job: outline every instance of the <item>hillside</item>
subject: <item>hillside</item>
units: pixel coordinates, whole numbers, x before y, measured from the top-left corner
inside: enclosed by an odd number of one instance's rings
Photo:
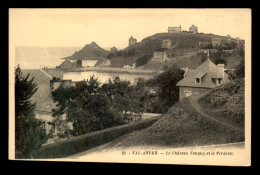
[[[211,42],[213,36],[219,37],[224,41],[228,39],[227,37],[213,35],[211,34],[194,34],[183,32],[181,33],[158,33],[154,35],[145,38],[139,43],[130,47],[125,48],[122,52],[126,51],[133,50],[135,54],[136,55],[153,54],[153,52],[157,49],[161,47],[161,41],[167,39],[171,39],[172,41],[172,45],[175,45],[178,41],[178,45],[174,48],[174,54],[178,55],[182,55],[186,52],[190,52],[195,49],[198,49],[198,43],[200,42],[209,41]]]
[[[244,141],[244,133],[242,125],[237,125],[236,121],[227,119],[231,113],[221,118],[216,117],[217,111],[210,110],[212,119],[204,116],[193,107],[192,100],[195,96],[193,97],[185,98],[169,109],[167,113],[158,121],[148,128],[125,135],[118,139],[113,141],[102,147],[102,149],[114,149],[141,146],[154,146],[163,147],[165,146],[175,148],[179,147],[198,146],[216,144],[232,143]],[[238,80],[220,87],[205,95],[201,99],[206,99],[210,101],[224,101],[226,103],[219,103],[219,107],[223,107],[223,109],[229,109],[229,111],[235,108],[240,108],[239,111],[243,110],[242,106],[243,102],[243,80],[239,79]],[[228,98],[221,98],[225,92],[231,93]],[[202,111],[206,110],[208,106],[204,106]],[[233,116],[240,117],[240,114],[234,114]],[[217,98],[223,100],[212,100]],[[230,127],[230,125],[234,125],[237,127]],[[213,105],[210,109],[214,109]],[[224,93],[219,93],[220,90]]]
[[[243,78],[240,78],[226,84],[215,89],[211,92],[205,96],[200,99],[199,100],[200,104],[204,107],[206,113],[209,113],[219,119],[238,127],[243,128],[244,128],[245,112],[245,99],[244,101],[245,92],[244,83],[245,83]]]
[[[130,47],[128,47],[120,51],[113,55],[110,55],[111,67],[123,67],[123,65],[131,65],[136,62],[137,58],[143,55],[153,55],[155,50],[161,47],[162,40],[171,39],[174,48],[169,49],[166,53],[171,55],[168,61],[160,63],[161,62],[149,62],[145,65],[141,67],[138,67],[138,69],[149,69],[162,70],[166,66],[170,66],[175,63],[179,65],[179,67],[183,67],[196,68],[200,63],[201,55],[196,53],[199,49],[198,43],[207,41],[212,42],[212,36],[221,38],[223,42],[228,39],[227,37],[210,34],[195,34],[184,32],[181,33],[158,33],[154,35],[145,38],[140,42]],[[231,58],[230,62],[228,61],[228,67],[233,68],[239,63],[242,58],[241,56],[240,58],[237,52],[227,56],[226,55],[227,59]]]
[[[76,52],[72,55],[61,59],[72,60],[97,60],[106,58],[110,52],[104,49],[99,46],[94,42],[90,43],[92,44],[85,45],[80,51],[74,51]]]

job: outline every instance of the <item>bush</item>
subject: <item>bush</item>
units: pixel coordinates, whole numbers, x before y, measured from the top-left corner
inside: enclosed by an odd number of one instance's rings
[[[121,136],[134,131],[139,130],[146,128],[150,126],[157,121],[161,117],[154,117],[152,118],[125,125],[123,125],[98,131],[82,135],[77,137],[71,138],[61,142],[49,145],[44,146],[40,149],[33,152],[32,157],[35,158],[61,158],[69,156],[89,149],[97,146],[111,141]]]
[[[155,112],[164,113],[173,105],[179,101],[179,89],[176,85],[183,77],[183,75],[184,71],[180,70],[180,69],[175,63],[174,65],[164,72],[160,74],[154,78],[148,81],[148,85],[157,89],[157,94],[158,98],[156,100],[154,104],[153,102]]]
[[[245,60],[243,60],[245,59],[241,60],[240,64],[235,68],[235,73],[237,76],[238,77],[245,77],[245,62],[244,64]]]
[[[23,77],[19,74],[16,74],[15,79],[15,154],[16,158],[28,158],[33,150],[40,148],[42,144],[46,143],[48,136],[44,127],[44,123],[40,120],[36,119],[34,111],[35,109],[35,103],[32,103],[30,99],[34,94],[37,90],[37,85],[34,81],[34,79],[28,80],[29,74],[25,77]],[[17,69],[18,70],[19,66]]]
[[[137,67],[147,64],[152,57],[152,55],[144,55],[142,56],[137,58],[136,63],[136,67]]]

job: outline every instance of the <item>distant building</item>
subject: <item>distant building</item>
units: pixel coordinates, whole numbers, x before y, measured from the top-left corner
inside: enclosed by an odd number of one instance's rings
[[[108,59],[102,59],[98,60],[98,61],[95,66],[96,67],[110,67],[111,63],[112,62]]]
[[[132,67],[131,65],[124,65],[123,68],[128,69],[135,69],[136,67],[136,63],[133,63]]]
[[[199,52],[202,53],[209,53],[207,52],[212,53],[217,53],[219,51],[216,49],[199,49]]]
[[[207,60],[194,70],[189,70],[189,69],[185,71],[184,78],[177,83],[177,85],[179,88],[179,100],[182,100],[183,98],[202,93],[226,83],[230,81],[232,81],[231,80],[230,76],[226,73],[224,71],[224,64],[220,64],[216,65],[209,59],[209,52],[208,55]]]
[[[171,48],[172,47],[172,43],[171,39],[165,39],[167,40],[163,40],[162,43],[162,48]]]
[[[131,36],[129,39],[129,47],[137,43],[137,39],[136,39]]]
[[[198,44],[200,48],[204,48],[207,47],[213,43],[211,42],[205,41],[207,42],[199,42]]]
[[[181,25],[178,27],[168,27],[168,33],[178,33],[182,32],[182,30]]]
[[[74,86],[74,83],[73,85],[72,80],[62,80],[58,78],[53,77],[52,81],[51,79],[50,82],[50,88],[51,92],[55,90],[60,87],[64,87],[63,88]]]
[[[212,43],[213,47],[220,46],[221,44],[221,38],[216,37],[212,37]]]
[[[38,89],[35,94],[31,97],[32,102],[36,103],[35,112],[34,110],[36,119],[40,119],[44,122],[46,130],[47,135],[51,132],[56,136],[59,132],[55,126],[55,119],[52,115],[52,109],[56,109],[56,103],[53,102],[52,95],[51,96],[52,88],[49,87],[52,86],[51,81],[54,79],[49,74],[44,71],[40,69],[24,69],[23,72],[25,75],[29,74],[30,79],[34,77],[34,82],[38,84]],[[58,84],[54,84],[55,88],[59,88]],[[48,140],[46,144],[52,143],[51,142],[51,140]],[[58,79],[56,80],[60,81],[62,80]],[[64,116],[65,115],[61,116],[64,117]]]
[[[229,34],[225,37],[231,38],[231,36]]]
[[[110,49],[111,51],[112,52],[117,52],[119,50],[114,46]]]
[[[194,25],[192,25],[189,29],[189,31],[195,34],[198,33],[198,27],[197,27]]]
[[[165,48],[160,48],[158,49],[154,52],[152,59],[151,57],[151,61],[153,62],[162,62],[166,61],[167,57],[167,49]]]
[[[245,40],[242,40],[238,37],[235,38],[235,43],[239,44],[237,45],[244,44],[245,44]]]

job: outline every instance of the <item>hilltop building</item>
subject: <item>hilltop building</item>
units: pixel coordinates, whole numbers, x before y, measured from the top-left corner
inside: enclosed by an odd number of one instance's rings
[[[119,50],[114,46],[110,49],[111,51],[112,52],[117,52]]]
[[[160,48],[158,49],[153,53],[153,57],[151,59],[152,62],[162,62],[166,61],[167,57],[167,48]]]
[[[129,39],[129,47],[137,43],[137,39],[136,39],[131,36]]]
[[[167,40],[163,40],[162,43],[162,48],[171,48],[172,46],[172,40],[170,39],[165,39]]]
[[[232,37],[229,35],[229,34],[225,36],[230,39]]]
[[[231,80],[230,76],[226,73],[224,71],[224,64],[220,64],[216,65],[209,59],[209,51],[208,53],[207,60],[194,70],[189,70],[189,69],[185,71],[184,78],[177,83],[177,85],[179,88],[179,100],[181,100],[186,97],[202,93],[226,83],[230,81],[232,81]]]
[[[193,33],[194,34],[198,33],[198,27],[194,25],[192,25],[189,29],[189,31]]]
[[[168,33],[178,33],[182,32],[182,30],[181,25],[178,27],[168,27]]]

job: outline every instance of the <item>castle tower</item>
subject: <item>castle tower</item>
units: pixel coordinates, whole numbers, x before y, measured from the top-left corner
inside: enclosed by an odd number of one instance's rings
[[[129,47],[137,43],[137,40],[131,36],[129,39]]]

